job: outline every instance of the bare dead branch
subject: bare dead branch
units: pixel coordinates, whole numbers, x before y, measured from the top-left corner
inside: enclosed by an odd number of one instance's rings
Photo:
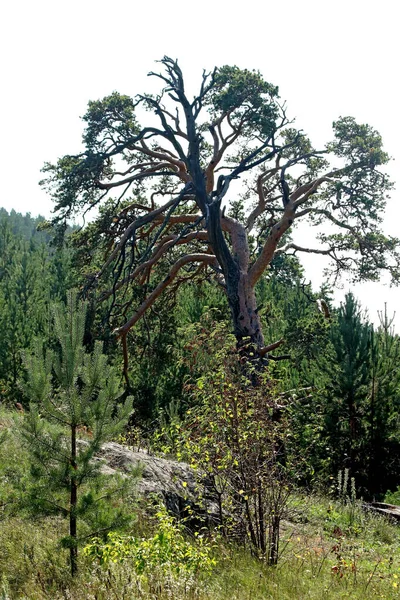
[[[148,177],[165,174],[163,170],[166,169],[171,169],[171,175],[179,176],[179,173],[176,167],[174,168],[169,161],[164,163],[159,163],[151,167],[143,169],[141,172],[135,174],[130,177],[120,180],[113,182],[106,183],[98,181],[96,183],[97,187],[100,189],[109,191],[110,189],[133,183],[135,181],[139,181]]]
[[[254,226],[257,219],[266,209],[267,200],[265,192],[264,187],[265,182],[272,178],[279,170],[279,167],[275,167],[260,175],[257,179],[257,186],[258,202],[256,206],[249,215],[247,219],[246,226],[247,231],[250,232]],[[278,184],[276,184],[273,188],[269,190],[270,194]]]
[[[160,260],[162,256],[166,254],[173,246],[178,245],[186,244],[196,240],[203,241],[207,241],[208,235],[206,231],[200,231],[198,232],[193,232],[180,238],[177,236],[172,235],[167,237],[167,239],[156,248],[151,258],[145,262],[139,264],[129,276],[124,279],[117,282],[113,289],[102,293],[99,301],[104,301],[124,286],[133,281],[141,274],[146,271],[149,275],[152,267]]]
[[[310,253],[314,254],[327,255],[331,255],[333,248],[323,249],[303,247],[291,242],[284,246],[277,249],[275,253],[275,256],[286,253],[292,249],[296,252]]]
[[[162,214],[171,207],[180,202],[180,201],[184,196],[186,192],[186,187],[178,196],[177,198],[173,198],[163,206],[156,209],[143,216],[140,217],[131,223],[125,231],[121,239],[99,272],[96,276],[96,280],[100,278],[108,267],[114,261],[129,238],[133,235],[136,230],[153,221],[154,221],[157,216]]]
[[[284,339],[283,338],[269,345],[259,349],[258,351],[259,355],[263,357],[264,356],[268,354],[271,351],[282,345],[284,343]]]
[[[266,241],[258,257],[249,270],[249,279],[250,285],[254,286],[272,260],[279,242],[283,235],[291,226],[294,220],[295,213],[292,202],[288,202],[290,203],[285,207],[283,216],[281,218],[276,224],[272,226]]]
[[[200,254],[189,254],[182,257],[176,262],[165,279],[159,284],[140,306],[135,313],[125,324],[114,331],[115,335],[119,338],[127,334],[129,331],[146,311],[153,305],[164,289],[170,285],[177,275],[180,269],[187,264],[193,262],[202,262],[208,264],[216,263],[215,255]]]

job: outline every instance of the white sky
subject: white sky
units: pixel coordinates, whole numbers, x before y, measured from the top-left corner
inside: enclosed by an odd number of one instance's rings
[[[339,116],[351,115],[379,130],[383,137],[386,149],[397,162],[391,163],[390,172],[399,189],[398,162],[400,158],[399,8],[394,0],[335,0],[272,0],[238,2],[223,0],[188,2],[117,0],[72,0],[62,2],[55,0],[8,0],[0,10],[0,49],[2,58],[1,129],[0,163],[2,171],[0,206],[24,213],[50,215],[52,204],[38,185],[42,163],[79,150],[82,128],[79,117],[85,113],[87,102],[107,95],[114,90],[131,95],[149,90],[152,85],[145,75],[158,67],[153,63],[165,54],[178,59],[189,84],[197,86],[202,70],[225,64],[235,64],[242,68],[259,69],[268,81],[279,86],[281,97],[287,101],[288,113],[311,138],[314,144],[322,146],[331,136],[331,122]],[[400,301],[400,289],[390,289],[380,284],[366,284],[352,288],[373,319],[386,300],[391,314]],[[387,210],[385,231],[399,236],[399,191],[394,191]],[[307,275],[316,283],[320,282],[324,262],[308,258]],[[336,296],[340,301],[348,286]],[[400,331],[400,309],[396,327]]]

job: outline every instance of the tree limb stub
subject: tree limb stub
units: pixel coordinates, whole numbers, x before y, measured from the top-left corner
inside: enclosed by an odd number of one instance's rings
[[[284,343],[284,339],[283,338],[269,345],[259,349],[258,351],[261,357],[265,356],[271,351],[277,348],[283,344]]]

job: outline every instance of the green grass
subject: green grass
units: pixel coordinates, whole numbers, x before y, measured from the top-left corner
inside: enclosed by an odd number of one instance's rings
[[[349,523],[348,508],[320,499],[309,499],[294,507],[294,521],[284,523],[281,546],[282,554],[278,567],[268,567],[245,551],[219,541],[215,553],[217,565],[212,574],[205,577],[200,573],[189,580],[180,580],[155,571],[149,581],[134,574],[130,561],[104,568],[82,557],[79,576],[72,581],[69,573],[66,551],[60,548],[58,542],[64,531],[62,519],[43,519],[33,520],[15,515],[0,523],[0,582],[0,599],[88,599],[105,600],[111,598],[130,600],[170,599],[261,600],[325,600],[380,598],[387,600],[398,598],[400,591],[400,539],[398,527],[379,517],[366,514],[357,509]],[[140,535],[146,536],[145,520],[140,520]]]
[[[73,582],[66,563],[67,553],[57,545],[64,524],[53,518],[34,522],[14,517],[0,525],[0,546],[2,550],[0,558],[0,598],[5,599],[87,599],[105,600],[110,598],[137,599],[165,599],[265,600],[323,600],[380,598],[391,600],[399,597],[400,564],[398,531],[385,523],[385,529],[391,531],[391,540],[381,541],[375,535],[381,519],[370,519],[371,533],[359,534],[356,538],[343,535],[340,539],[313,530],[315,523],[300,528],[286,525],[283,537],[283,554],[278,567],[268,567],[245,552],[220,543],[216,552],[218,562],[215,571],[206,578],[200,576],[184,581],[155,572],[149,582],[134,574],[130,563],[113,564],[107,569],[82,559],[79,576]]]
[[[68,551],[60,547],[59,541],[65,534],[65,522],[59,518],[33,518],[18,509],[16,484],[29,463],[28,457],[21,450],[15,437],[10,433],[0,444],[0,580],[0,600],[84,600],[172,600],[306,600],[375,599],[394,600],[400,597],[400,531],[398,527],[381,517],[364,512],[358,505],[336,503],[325,497],[299,495],[291,499],[288,521],[283,523],[281,541],[281,557],[277,567],[269,567],[245,550],[218,539],[215,548],[216,566],[211,574],[199,572],[186,578],[174,576],[173,571],[155,568],[147,578],[134,573],[133,564],[129,560],[103,567],[81,554],[79,575],[72,581],[69,571]],[[154,525],[143,510],[130,533],[146,539],[154,534]],[[12,421],[8,415],[0,412],[0,432],[12,427]]]

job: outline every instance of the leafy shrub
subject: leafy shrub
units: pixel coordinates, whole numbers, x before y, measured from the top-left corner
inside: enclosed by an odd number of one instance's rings
[[[102,542],[99,538],[95,538],[83,550],[85,555],[97,560],[102,565],[107,566],[111,563],[120,563],[126,561],[131,563],[136,574],[146,579],[153,577],[156,573],[177,578],[186,578],[200,574],[209,574],[216,565],[216,560],[212,555],[213,545],[208,539],[199,534],[195,534],[195,543],[188,541],[184,535],[184,526],[169,515],[164,507],[159,507],[157,514],[157,530],[153,537],[141,538],[120,534],[113,532],[108,534],[106,542]]]
[[[193,376],[187,379],[185,390],[190,399],[190,407],[182,419],[173,410],[163,416],[158,443],[163,438],[166,445],[160,447],[165,451],[176,451],[177,458],[186,460],[199,473],[200,485],[204,478],[218,500],[221,531],[249,544],[255,554],[266,559],[269,564],[277,564],[279,552],[279,534],[280,524],[284,516],[293,478],[290,465],[291,461],[287,452],[288,426],[286,414],[285,399],[279,391],[279,382],[272,379],[268,372],[261,372],[246,355],[237,351],[235,337],[229,334],[225,323],[214,323],[210,329],[195,324],[192,336],[186,347],[188,367]]]

